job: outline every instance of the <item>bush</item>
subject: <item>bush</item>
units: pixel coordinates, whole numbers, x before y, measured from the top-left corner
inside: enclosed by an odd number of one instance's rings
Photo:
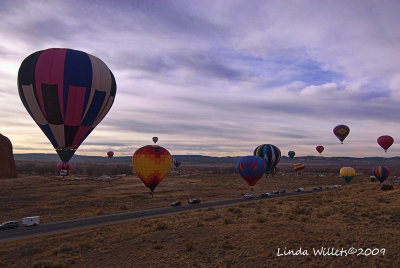
[[[394,189],[393,185],[389,185],[386,184],[382,185],[381,189],[384,191],[394,190]]]

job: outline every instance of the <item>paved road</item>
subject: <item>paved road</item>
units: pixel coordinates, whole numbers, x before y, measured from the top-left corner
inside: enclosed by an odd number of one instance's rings
[[[26,227],[20,227],[16,229],[0,231],[0,242],[4,242],[54,234],[106,225],[142,219],[151,218],[168,215],[205,208],[226,206],[240,203],[257,201],[262,199],[257,197],[252,199],[246,199],[242,198],[236,199],[207,202],[190,205],[184,205],[177,207],[166,207],[132,212],[120,213],[87,218],[75,219],[73,220],[42,224],[38,226]],[[299,195],[307,194],[315,192],[322,192],[320,191],[305,191],[303,192],[296,192],[273,195],[269,198],[264,198],[263,200]]]

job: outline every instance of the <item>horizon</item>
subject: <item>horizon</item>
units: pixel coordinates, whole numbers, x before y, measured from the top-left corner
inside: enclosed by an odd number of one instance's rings
[[[115,100],[108,114],[80,146],[76,153],[89,156],[103,156],[109,150],[129,156],[156,136],[160,139],[157,145],[167,148],[172,155],[204,155],[218,157],[229,155],[250,155],[256,146],[263,144],[276,144],[284,157],[291,149],[298,155],[318,156],[314,146],[325,145],[324,157],[397,157],[400,153],[400,146],[397,142],[400,114],[400,55],[398,51],[400,40],[400,1],[388,0],[383,3],[370,0],[252,2],[251,6],[247,1],[113,1],[18,1],[6,0],[2,2],[0,28],[2,43],[0,50],[0,133],[11,140],[15,153],[40,153],[57,154],[50,142],[28,113],[19,97],[17,85],[18,70],[23,60],[36,51],[57,47],[80,50],[100,58],[114,74],[117,86]],[[350,133],[342,145],[331,130],[340,123],[350,126]],[[386,154],[375,140],[383,135],[391,135],[395,141]]]

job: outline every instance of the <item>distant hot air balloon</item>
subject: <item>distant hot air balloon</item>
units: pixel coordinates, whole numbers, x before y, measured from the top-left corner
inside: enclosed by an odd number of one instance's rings
[[[110,159],[113,157],[114,153],[115,152],[109,151],[108,150],[107,155]]]
[[[59,174],[62,170],[66,170],[66,175],[68,175],[70,170],[71,170],[72,166],[70,163],[59,162],[57,165],[57,171]]]
[[[288,155],[292,160],[294,158],[295,154],[295,152],[294,151],[290,151],[289,150]]]
[[[157,143],[158,139],[158,137],[153,137],[152,139],[154,143]]]
[[[169,152],[164,148],[157,145],[149,145],[142,147],[135,152],[132,159],[133,166],[135,171],[144,184],[151,190],[150,197],[152,199],[153,192],[156,187],[163,179],[169,171],[171,167],[172,163],[172,158]]]
[[[385,135],[384,136],[380,136],[377,140],[378,144],[385,150],[385,153],[389,147],[394,143],[394,139],[391,136]]]
[[[255,155],[259,156],[265,160],[266,164],[266,172],[265,170],[266,175],[271,174],[271,176],[274,176],[275,172],[272,172],[279,162],[281,158],[281,153],[279,149],[279,148],[271,144],[264,144],[255,148],[253,155]]]
[[[266,166],[265,160],[258,156],[244,156],[239,160],[237,165],[237,169],[242,178],[247,182],[249,186],[253,186],[258,182],[265,172]]]
[[[316,150],[321,154],[324,150],[324,146],[318,145],[320,146],[316,146]]]
[[[172,160],[174,165],[175,165],[176,168],[180,166],[181,162],[179,159],[173,158],[173,160]]]
[[[337,125],[333,130],[333,132],[335,135],[341,142],[343,144],[344,139],[347,137],[350,132],[350,128],[348,126],[344,125]]]
[[[25,58],[19,69],[18,76],[18,88],[20,97],[26,109],[48,138],[58,154],[62,162],[68,162],[83,141],[102,120],[111,108],[116,94],[116,83],[113,74],[103,61],[96,57],[80,51],[62,48],[52,48],[36,52]]]
[[[355,169],[351,167],[342,167],[340,170],[340,174],[346,182],[350,182],[355,175],[356,173]]]
[[[300,163],[297,163],[293,165],[293,167],[295,171],[296,174],[300,174],[304,171],[305,165]]]
[[[390,174],[390,169],[385,166],[377,166],[372,169],[373,176],[374,175],[382,184]]]

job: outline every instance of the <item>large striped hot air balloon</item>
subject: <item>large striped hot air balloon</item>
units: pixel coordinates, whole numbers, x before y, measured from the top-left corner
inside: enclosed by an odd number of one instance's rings
[[[377,166],[372,169],[373,176],[374,175],[382,184],[390,174],[390,169],[385,166]]]
[[[297,163],[293,165],[294,170],[296,174],[300,174],[304,171],[305,165],[301,163]]]
[[[340,174],[342,177],[346,182],[350,182],[352,180],[356,173],[355,169],[351,167],[342,167],[340,170]]]
[[[51,142],[63,163],[68,162],[83,141],[102,120],[111,108],[116,94],[116,83],[113,74],[103,61],[96,57],[81,51],[62,48],[52,48],[36,52],[25,58],[20,67],[18,74],[18,88],[20,97],[25,107],[31,116]]]
[[[265,172],[266,166],[265,160],[258,156],[247,156],[243,157],[239,160],[237,165],[237,169],[242,178],[247,182],[250,187],[254,186],[260,179]]]
[[[151,198],[154,190],[159,183],[160,183],[170,170],[172,163],[172,157],[168,151],[164,148],[157,145],[148,145],[143,147],[142,147],[135,152],[132,158],[133,167],[139,177],[146,186],[151,190],[150,197]]]
[[[347,137],[350,132],[350,128],[348,126],[344,125],[337,125],[333,130],[333,132],[335,135],[341,142],[343,144],[344,139]]]
[[[268,177],[270,173],[272,177],[276,173],[274,169],[275,169],[281,158],[281,152],[278,147],[275,146],[271,144],[264,144],[255,148],[253,154],[259,156],[264,159],[264,160],[266,164],[266,170],[265,172]]]

